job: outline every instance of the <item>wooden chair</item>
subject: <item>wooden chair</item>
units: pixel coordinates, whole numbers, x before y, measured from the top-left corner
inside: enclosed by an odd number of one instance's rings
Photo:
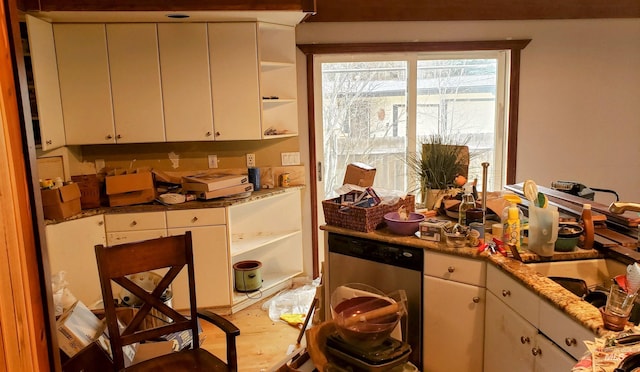
[[[239,329],[230,322],[218,315],[207,311],[197,311],[196,303],[191,232],[187,232],[183,235],[161,238],[109,247],[97,245],[95,249],[105,308],[105,313],[116,370],[137,371],[237,371],[236,337],[240,334]],[[150,340],[157,340],[159,336],[189,330],[193,336],[191,348],[150,359],[124,368],[123,346]],[[166,305],[162,295],[176,276],[186,265],[188,274],[190,305],[189,315],[185,316]],[[217,326],[225,332],[227,347],[226,363],[200,347],[197,321],[199,317]],[[136,314],[123,331],[119,330],[112,286],[113,281],[141,299],[143,303],[138,309]],[[164,268],[169,268],[151,294],[129,279],[129,275]],[[154,328],[141,329],[140,325],[152,309],[171,320]]]

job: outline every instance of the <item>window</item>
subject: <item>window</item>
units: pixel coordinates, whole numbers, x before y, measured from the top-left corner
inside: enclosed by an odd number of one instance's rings
[[[469,172],[470,179],[481,179],[482,173],[481,163],[486,161],[498,169],[487,177],[489,189],[501,188],[504,183],[506,116],[501,110],[508,106],[505,101],[505,87],[500,85],[506,80],[506,58],[508,53],[504,51],[479,51],[481,52],[364,54],[347,57],[340,55],[323,55],[314,60],[320,73],[315,83],[320,85],[321,95],[317,96],[316,107],[322,107],[323,168],[324,192],[327,197],[333,196],[335,189],[341,185],[347,165],[353,162],[361,162],[374,166],[377,170],[375,186],[383,189],[410,191],[417,187],[406,166],[405,159],[408,151],[419,151],[423,140],[429,135],[438,134],[453,141],[468,144],[472,156]]]

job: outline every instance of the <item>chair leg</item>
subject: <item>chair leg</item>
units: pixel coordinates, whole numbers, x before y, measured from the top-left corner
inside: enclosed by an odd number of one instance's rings
[[[236,338],[236,335],[227,335],[226,339],[227,347],[227,363],[229,367],[229,371],[233,372],[237,372],[238,368],[237,361]]]

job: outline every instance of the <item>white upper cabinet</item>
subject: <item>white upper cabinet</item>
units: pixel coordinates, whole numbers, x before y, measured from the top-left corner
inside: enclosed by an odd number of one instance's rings
[[[259,23],[258,43],[260,66],[260,88],[262,103],[262,120],[263,138],[272,138],[294,136],[298,134],[297,88],[295,33],[294,27],[264,23]]]
[[[207,25],[203,23],[163,23],[158,25],[159,55],[160,59],[166,140],[170,141],[210,141],[214,139],[214,127],[212,106]]]
[[[38,110],[38,118],[32,118],[39,121],[41,141],[42,150],[51,150],[65,145],[65,136],[59,85],[57,65],[53,35],[53,29],[51,24],[26,14],[26,16],[31,62],[33,72],[35,92]]]
[[[208,23],[211,78],[213,102],[214,124],[216,135],[216,140],[258,140],[262,138],[262,133],[260,121],[260,101],[257,48],[257,24],[252,22],[245,23]]]
[[[67,145],[90,144],[100,144],[115,143],[115,135],[109,66],[105,24],[54,24],[53,27],[58,69],[62,107]]]
[[[165,142],[163,107],[160,74],[160,66],[158,54],[158,40],[156,24],[107,24],[106,29],[113,102],[113,109],[116,132],[116,143]]]

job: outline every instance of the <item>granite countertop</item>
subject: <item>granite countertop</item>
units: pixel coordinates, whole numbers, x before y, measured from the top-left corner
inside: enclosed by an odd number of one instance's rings
[[[211,208],[222,208],[266,198],[286,192],[289,189],[296,189],[303,188],[303,186],[292,186],[287,188],[278,187],[253,191],[250,196],[242,198],[229,197],[227,198],[219,198],[208,200],[199,200],[191,201],[179,204],[166,205],[161,203],[157,200],[151,203],[114,207],[103,207],[83,210],[78,214],[67,218],[63,220],[45,220],[46,225],[54,224],[101,214],[141,213],[159,211],[178,210]]]
[[[486,252],[479,253],[476,248],[451,248],[441,243],[427,241],[414,236],[399,236],[392,233],[386,228],[381,229],[366,233],[324,224],[321,229],[330,232],[395,244],[411,246],[437,252],[445,253],[475,259],[486,260],[489,264],[493,264],[534,292],[541,298],[552,304],[573,319],[582,324],[600,337],[611,336],[617,333],[605,329],[599,310],[556,283],[529,267],[526,263],[553,261],[560,261],[595,258],[603,258],[604,254],[595,249],[587,250],[579,249],[573,252],[557,253],[551,258],[545,258],[529,252],[520,255],[524,262],[497,254],[490,255]]]

